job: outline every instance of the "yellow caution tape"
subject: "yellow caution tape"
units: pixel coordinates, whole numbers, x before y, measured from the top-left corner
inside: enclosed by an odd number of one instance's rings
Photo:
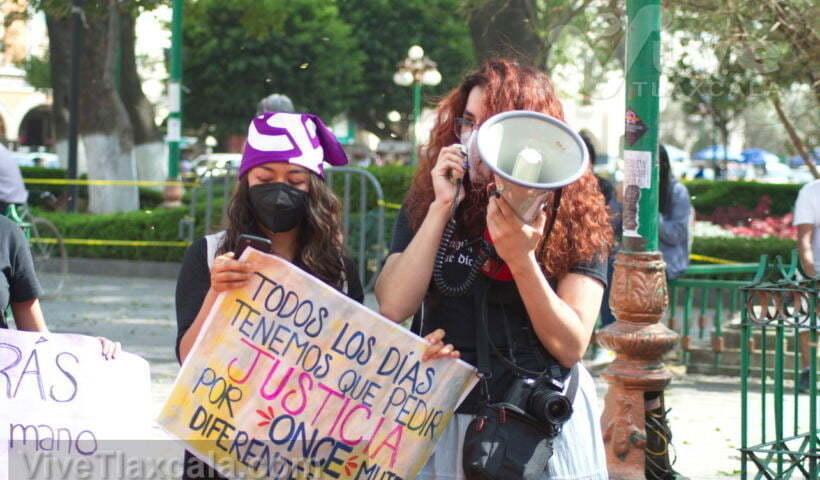
[[[103,186],[107,185],[122,186],[180,186],[193,187],[200,185],[196,182],[168,181],[164,182],[152,181],[139,181],[117,180],[80,180],[58,179],[43,179],[27,178],[23,180],[27,184],[63,185],[96,186]]]
[[[106,246],[127,246],[150,247],[187,247],[190,242],[182,241],[145,241],[123,240],[90,239],[65,238],[60,241],[66,245]],[[30,241],[34,243],[55,244],[59,242],[56,238],[33,238]]]
[[[383,201],[384,200],[378,200],[377,203],[378,205],[397,210],[401,209],[401,204],[392,203]]]
[[[738,264],[742,262],[733,261],[712,257],[702,255],[694,254],[690,254],[690,259],[694,260],[720,264]]]

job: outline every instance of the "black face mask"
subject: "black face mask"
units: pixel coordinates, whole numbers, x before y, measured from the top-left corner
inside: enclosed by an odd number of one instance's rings
[[[257,220],[267,229],[273,233],[285,232],[297,227],[302,221],[306,214],[308,199],[308,193],[281,182],[274,182],[255,185],[249,189],[250,202]]]

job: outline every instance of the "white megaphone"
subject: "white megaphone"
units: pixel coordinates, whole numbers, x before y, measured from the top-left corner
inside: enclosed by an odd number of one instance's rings
[[[530,223],[537,218],[549,192],[575,182],[588,169],[589,157],[585,144],[579,135],[563,122],[547,115],[531,111],[508,111],[491,116],[469,139],[468,155],[471,171],[480,168],[480,163],[486,164],[495,175],[496,189],[514,210],[522,221]]]

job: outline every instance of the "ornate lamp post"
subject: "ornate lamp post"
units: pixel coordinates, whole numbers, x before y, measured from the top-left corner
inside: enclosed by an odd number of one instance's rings
[[[433,86],[438,85],[442,78],[440,73],[436,67],[436,63],[425,56],[423,48],[417,45],[413,45],[408,51],[407,57],[398,65],[398,68],[393,77],[394,83],[401,86],[413,86],[413,113],[412,134],[413,142],[412,159],[415,164],[417,160],[417,136],[416,131],[421,112],[422,98],[422,85]]]
[[[661,360],[662,356],[674,347],[679,337],[660,322],[668,306],[665,264],[658,248],[658,137],[661,10],[660,0],[627,0],[628,31],[627,42],[626,114],[623,233],[622,250],[616,257],[610,304],[617,321],[597,334],[600,342],[618,355],[603,375],[609,384],[602,420],[610,479],[642,480],[647,477],[647,463],[658,463],[656,448],[657,435],[651,434],[646,424],[647,412],[663,412],[663,391],[672,378]],[[652,455],[652,462],[647,462],[647,454]]]
[[[168,148],[168,181],[175,181],[179,180],[180,144],[182,137],[182,94],[181,89],[182,83],[182,28],[183,0],[173,0],[172,6],[173,10],[171,26],[172,34],[172,42],[168,90],[169,98],[169,117],[167,122],[168,128],[167,136]],[[163,205],[168,207],[181,205],[182,193],[182,187],[178,185],[166,185],[164,192],[164,201]]]

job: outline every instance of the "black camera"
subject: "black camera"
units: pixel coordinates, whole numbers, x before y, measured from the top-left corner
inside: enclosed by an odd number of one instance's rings
[[[504,397],[504,403],[512,404],[540,421],[548,422],[554,426],[558,427],[568,420],[572,414],[572,406],[568,398],[546,382],[530,378],[516,378]]]

